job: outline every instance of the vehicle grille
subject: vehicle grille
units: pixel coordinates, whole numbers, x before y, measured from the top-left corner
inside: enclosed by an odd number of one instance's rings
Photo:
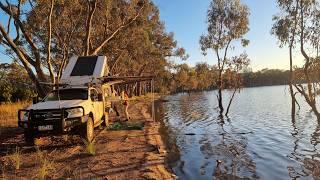
[[[52,120],[50,121],[59,120],[62,118],[62,110],[58,109],[56,110],[33,110],[32,112],[31,119],[35,121]]]

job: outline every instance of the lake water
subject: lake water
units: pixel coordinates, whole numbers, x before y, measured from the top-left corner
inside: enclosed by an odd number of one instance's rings
[[[294,178],[307,179],[320,179],[320,130],[315,117],[303,100],[299,99],[301,108],[297,113],[296,122],[291,121],[291,100],[287,86],[273,86],[271,87],[245,88],[235,98],[228,118],[218,118],[216,91],[187,94],[180,94],[166,97],[167,102],[162,102],[157,110],[157,118],[161,118],[164,125],[162,131],[165,137],[169,152],[168,162],[176,175],[181,179],[206,179],[227,178],[231,179],[238,178],[263,179],[290,179]],[[229,92],[225,92],[225,98],[229,98]]]

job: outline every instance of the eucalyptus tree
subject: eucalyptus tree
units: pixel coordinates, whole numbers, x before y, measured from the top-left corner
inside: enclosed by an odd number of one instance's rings
[[[314,78],[318,71],[319,63],[319,50],[320,24],[319,20],[320,16],[319,0],[278,0],[278,4],[283,14],[282,16],[274,18],[276,21],[273,30],[282,44],[288,44],[290,52],[290,63],[292,63],[292,50],[297,48],[304,59],[304,64],[302,68],[296,68],[293,75],[295,81],[291,81],[296,90],[301,94],[316,116],[320,123],[320,113],[317,104],[317,99],[320,83],[318,78]],[[302,84],[303,80],[307,85]]]
[[[207,34],[201,36],[200,41],[201,49],[205,56],[209,49],[213,50],[217,58],[218,78],[216,83],[218,88],[218,93],[217,97],[220,111],[220,115],[222,115],[224,111],[223,102],[223,96],[222,92],[224,88],[223,81],[222,81],[224,73],[225,72],[228,60],[228,52],[234,42],[241,40],[241,45],[244,47],[248,45],[249,41],[244,39],[244,35],[249,31],[249,11],[248,7],[240,2],[240,0],[212,0],[209,8],[207,14],[207,22],[208,26],[207,30]]]
[[[149,0],[51,0],[35,1],[37,0],[26,1],[20,0],[14,3],[0,0],[0,8],[8,21],[4,21],[0,22],[0,46],[5,48],[8,56],[18,60],[24,66],[33,82],[35,83],[39,93],[42,97],[45,93],[40,83],[48,80],[53,83],[61,77],[61,74],[69,58],[74,55],[92,55],[103,54],[108,57],[108,63],[111,69],[114,74],[130,75],[155,74],[166,74],[165,67],[169,65],[166,57],[177,56],[182,58],[186,58],[184,49],[177,47],[177,43],[174,39],[172,34],[165,31],[164,24],[160,21],[159,12],[156,6]]]
[[[301,84],[296,84],[295,86],[298,92],[303,96],[310,107],[317,117],[319,123],[320,121],[320,114],[319,110],[317,106],[316,97],[319,93],[319,81],[314,81],[311,76],[313,71],[317,65],[319,60],[320,60],[318,55],[319,41],[318,41],[320,33],[319,31],[320,25],[319,23],[320,13],[319,1],[313,0],[300,0],[298,4],[299,4],[299,8],[298,13],[299,15],[298,24],[300,32],[299,31],[300,52],[305,60],[303,70],[303,74],[305,79],[307,83],[306,87]],[[310,52],[306,50],[308,46],[314,50]]]
[[[198,86],[198,90],[207,90],[212,89],[214,85],[214,81],[213,80],[217,77],[218,77],[215,72],[213,67],[212,67],[206,63],[199,63],[195,65],[195,70],[197,74]],[[209,79],[212,81],[210,81],[207,80]]]
[[[291,115],[293,121],[295,118],[296,109],[296,105],[297,101],[295,97],[294,83],[293,60],[293,50],[296,45],[298,39],[297,37],[298,33],[299,33],[297,29],[298,27],[298,15],[299,1],[301,0],[294,0],[290,1],[284,0],[278,0],[277,2],[279,9],[280,7],[281,12],[279,15],[275,15],[273,18],[274,24],[271,32],[278,38],[280,45],[280,47],[288,46],[289,50],[289,56],[290,74],[289,87],[291,98]]]
[[[230,108],[235,96],[236,92],[240,92],[240,91],[243,86],[243,77],[241,73],[244,69],[248,67],[250,63],[250,59],[249,59],[247,54],[246,53],[242,53],[240,56],[236,56],[231,58],[232,59],[227,62],[227,68],[225,74],[225,78],[227,86],[227,88],[232,90],[232,93],[228,103],[227,109],[225,115],[227,116],[229,112]]]

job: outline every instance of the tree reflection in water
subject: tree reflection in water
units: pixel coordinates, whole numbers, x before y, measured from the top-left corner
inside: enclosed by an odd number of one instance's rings
[[[289,166],[287,167],[289,175],[292,179],[294,179],[304,177],[308,177],[312,176],[312,177],[316,178],[320,177],[320,156],[319,152],[320,134],[320,125],[317,125],[317,126],[314,131],[311,135],[310,140],[310,144],[313,148],[307,150],[303,148],[305,148],[303,142],[300,143],[304,137],[303,132],[304,131],[306,127],[303,126],[295,120],[292,120],[292,124],[293,130],[291,134],[294,139],[294,142],[293,151],[288,157],[300,163],[300,166],[292,167],[294,166]],[[306,151],[309,153],[298,153],[302,151]],[[300,123],[304,123],[306,122],[302,122]]]
[[[212,177],[220,179],[230,178],[234,179],[245,178],[251,178],[255,179],[259,178],[256,173],[256,165],[247,152],[247,139],[244,135],[229,133],[224,129],[225,121],[222,117],[218,117],[218,123],[220,128],[220,132],[214,140],[214,142],[210,142],[208,135],[203,137],[200,141],[201,146],[200,149],[204,156],[212,159],[216,159],[216,166],[214,166]],[[201,168],[205,169],[205,165],[209,163],[205,163]],[[230,121],[228,118],[229,126],[232,126]]]

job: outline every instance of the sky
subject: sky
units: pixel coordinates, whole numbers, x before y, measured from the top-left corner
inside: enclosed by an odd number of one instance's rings
[[[216,63],[216,58],[211,52],[207,56],[203,56],[200,49],[199,40],[201,35],[206,33],[206,14],[211,0],[153,0],[160,10],[160,16],[165,25],[167,32],[173,32],[177,41],[179,46],[185,48],[190,58],[185,63],[192,65],[192,66],[199,62],[206,62],[211,65]],[[265,68],[289,69],[289,52],[288,48],[284,48],[280,49],[277,38],[270,34],[273,22],[272,21],[272,16],[277,14],[279,11],[275,0],[242,0],[242,2],[248,6],[250,10],[249,25],[250,30],[245,37],[251,41],[248,47],[234,50],[230,55],[240,54],[241,52],[246,51],[251,61],[251,68],[255,71]],[[296,65],[302,65],[303,62],[301,56],[294,54]],[[178,63],[184,63],[180,61],[174,60]]]

